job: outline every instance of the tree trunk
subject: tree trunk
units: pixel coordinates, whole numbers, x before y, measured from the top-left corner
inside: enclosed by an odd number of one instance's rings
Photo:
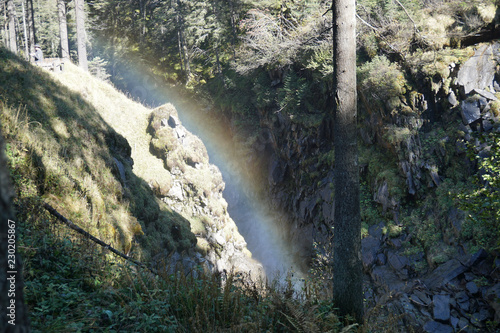
[[[9,37],[9,50],[12,52],[17,54],[17,42],[16,38],[15,19],[15,10],[13,0],[7,0],[8,21]]]
[[[26,13],[25,9],[24,0],[22,2],[22,6],[23,24],[24,44],[25,50],[25,57],[28,62],[30,57],[29,52],[29,45],[27,32],[26,17]]]
[[[334,128],[335,164],[334,175],[335,194],[334,213],[333,302],[339,309],[341,315],[352,315],[357,322],[362,322],[363,311],[361,248],[361,225],[359,191],[359,177],[357,135],[356,47],[355,24],[355,0],[335,0],[333,7],[334,79],[334,94],[335,99]]]
[[[4,151],[5,147],[1,130],[0,133],[0,317],[0,332],[29,332],[29,320],[27,308],[24,302],[22,272],[22,263],[19,255],[16,241],[17,231],[12,204],[13,191],[11,185],[9,172],[7,168],[7,161]]]
[[[58,6],[59,28],[60,33],[61,53],[61,57],[64,59],[69,59],[69,45],[68,41],[67,22],[67,9],[65,0],[58,0]]]
[[[77,30],[78,57],[79,61],[79,66],[86,71],[88,71],[88,65],[86,45],[86,39],[84,11],[84,0],[75,0],[75,11]]]
[[[34,53],[35,51],[35,47],[34,47],[37,42],[36,32],[35,23],[35,15],[33,3],[33,0],[28,0],[28,4],[29,8],[28,7],[29,17],[29,28],[28,26],[29,31],[29,35],[30,53]]]

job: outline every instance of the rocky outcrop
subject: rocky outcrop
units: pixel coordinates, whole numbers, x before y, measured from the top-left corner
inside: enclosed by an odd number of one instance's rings
[[[160,255],[155,258],[156,262],[166,261],[166,269],[172,271],[181,267],[187,272],[196,266],[202,264],[207,270],[222,272],[228,272],[233,271],[248,274],[255,280],[263,276],[262,266],[252,259],[250,253],[246,247],[246,242],[239,233],[236,225],[227,212],[227,204],[222,195],[225,186],[220,171],[215,165],[209,164],[208,153],[202,141],[186,129],[180,121],[175,107],[169,103],[153,110],[149,118],[149,125],[148,130],[152,136],[150,150],[159,158],[163,160],[166,169],[170,171],[171,179],[165,182],[152,185],[157,197],[178,213],[184,216],[191,224],[191,230],[197,237],[197,253],[193,256],[184,256],[178,253]]]
[[[500,290],[500,260],[482,249],[471,255],[463,255],[446,261],[433,270],[418,272],[417,267],[424,258],[424,253],[408,255],[405,251],[412,239],[404,234],[397,238],[391,238],[380,231],[385,227],[383,223],[370,228],[369,235],[362,240],[362,257],[364,270],[371,278],[373,289],[365,293],[369,307],[387,310],[383,316],[396,316],[399,321],[398,325],[403,331],[410,327],[422,327],[425,332],[478,332],[491,330],[490,322],[498,319],[500,315],[498,303]],[[371,318],[377,321],[381,318]]]

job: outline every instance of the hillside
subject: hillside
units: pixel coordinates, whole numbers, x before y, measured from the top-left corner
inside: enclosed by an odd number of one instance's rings
[[[131,309],[107,305],[112,310],[105,310],[100,307],[116,297],[136,297],[119,292],[120,285],[138,282],[143,289],[152,282],[145,272],[138,275],[122,265],[126,263],[62,225],[41,206],[45,202],[83,229],[115,248],[171,277],[183,279],[163,287],[161,293],[169,292],[167,288],[192,288],[192,278],[207,274],[199,280],[199,291],[218,298],[220,275],[210,275],[219,272],[235,272],[247,283],[246,275],[251,273],[255,281],[262,273],[260,266],[253,260],[226,209],[227,205],[222,196],[224,185],[218,168],[209,164],[207,152],[201,141],[183,127],[173,106],[169,104],[152,110],[128,99],[109,85],[92,77],[72,64],[66,64],[63,73],[49,73],[30,65],[1,48],[0,53],[1,64],[0,85],[2,130],[6,138],[8,160],[17,194],[15,202],[19,224],[19,240],[25,262],[26,298],[35,332],[48,324],[52,332],[73,330],[86,324],[77,318],[86,310],[90,315],[90,325],[112,325],[102,318],[112,312],[122,313]],[[161,316],[156,320],[165,324],[169,317]],[[68,306],[73,308],[74,314],[63,312]],[[225,295],[228,302],[239,295]],[[113,324],[119,319],[109,317]],[[200,304],[190,303],[198,309]]]

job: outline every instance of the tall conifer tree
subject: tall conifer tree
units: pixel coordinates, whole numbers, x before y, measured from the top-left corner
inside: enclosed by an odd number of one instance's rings
[[[78,57],[79,61],[79,66],[86,71],[88,71],[88,65],[86,45],[87,37],[86,39],[85,23],[84,0],[75,0],[75,11],[77,30]]]
[[[333,300],[342,315],[351,315],[360,323],[363,315],[362,277],[361,254],[361,229],[357,135],[356,49],[356,35],[355,0],[335,0],[332,7],[333,17],[334,79],[334,97],[335,103],[334,130],[335,163],[334,176],[335,192],[334,217]]]
[[[15,9],[13,0],[7,0],[8,23],[9,48],[11,52],[16,53],[17,53],[17,42],[16,38],[17,38],[15,26]]]
[[[61,57],[65,59],[69,59],[69,45],[68,41],[67,20],[67,9],[65,0],[58,0],[57,7],[58,5],[59,28],[60,35],[61,51]]]

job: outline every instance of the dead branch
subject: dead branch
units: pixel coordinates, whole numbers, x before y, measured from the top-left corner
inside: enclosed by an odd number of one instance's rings
[[[44,202],[43,206],[47,211],[53,215],[59,220],[65,224],[70,228],[103,247],[109,250],[113,253],[124,259],[129,261],[139,266],[147,269],[153,273],[153,274],[158,275],[156,270],[147,266],[147,265],[136,260],[117,250],[89,233],[76,225],[71,221],[66,218],[62,215],[55,209],[48,204]]]

